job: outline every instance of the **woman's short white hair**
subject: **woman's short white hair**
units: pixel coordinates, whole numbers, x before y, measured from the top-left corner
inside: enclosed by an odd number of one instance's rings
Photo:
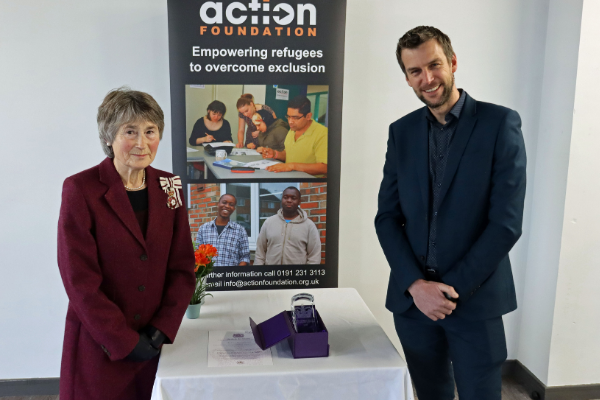
[[[112,144],[117,134],[120,127],[125,124],[141,120],[148,121],[155,124],[159,130],[159,137],[161,140],[164,129],[164,114],[161,108],[151,95],[143,92],[131,90],[127,87],[121,87],[110,91],[106,96],[98,109],[97,120],[100,141],[103,150],[108,157],[114,158],[114,153],[112,148]]]

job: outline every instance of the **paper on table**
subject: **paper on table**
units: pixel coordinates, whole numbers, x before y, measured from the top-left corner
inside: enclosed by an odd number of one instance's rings
[[[246,163],[246,166],[249,167],[263,170],[272,165],[279,164],[279,162],[278,161],[268,160],[258,160],[260,161],[255,161]]]
[[[194,149],[189,147],[186,147],[187,153],[194,152],[200,151],[198,149]]]
[[[208,143],[204,143],[202,144],[204,147],[210,144],[213,147],[223,147],[227,146],[231,147],[235,145],[234,144],[230,142],[212,142]]]
[[[244,149],[234,148],[231,153],[231,155],[239,156],[240,155],[261,155],[256,150],[250,149]]]
[[[237,331],[209,331],[208,350],[208,367],[250,366],[254,366],[273,365],[271,353],[270,349],[264,350],[260,349],[255,342],[253,334],[251,330],[241,330]]]

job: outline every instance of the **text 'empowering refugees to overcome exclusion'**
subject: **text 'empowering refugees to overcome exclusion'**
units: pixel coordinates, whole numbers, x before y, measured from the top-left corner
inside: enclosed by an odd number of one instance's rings
[[[306,50],[292,49],[285,47],[281,49],[259,49],[250,47],[244,49],[226,48],[203,48],[199,46],[192,46],[192,57],[210,58],[211,61],[203,63],[190,62],[189,67],[190,72],[234,72],[250,73],[255,72],[260,73],[264,72],[277,73],[325,73],[326,70],[325,65],[317,64],[324,54],[322,50]],[[255,62],[217,62],[222,58],[253,59],[257,59],[262,60]],[[278,59],[278,62],[265,64],[261,62],[270,59]]]

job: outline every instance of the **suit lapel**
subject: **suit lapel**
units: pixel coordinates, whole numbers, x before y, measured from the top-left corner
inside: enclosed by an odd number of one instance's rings
[[[416,143],[410,147],[414,149],[415,153],[414,155],[415,159],[417,176],[424,208],[426,213],[429,208],[429,178],[428,131],[429,130],[428,123],[426,116],[427,110],[425,106],[416,134],[413,137]]]
[[[477,120],[476,113],[476,102],[467,94],[464,107],[457,126],[449,151],[448,159],[442,183],[439,202],[442,203],[447,192],[451,184],[463,154]]]
[[[106,158],[100,165],[100,181],[108,186],[108,190],[104,196],[108,204],[123,223],[145,249],[145,241],[121,179],[114,166],[112,159]]]

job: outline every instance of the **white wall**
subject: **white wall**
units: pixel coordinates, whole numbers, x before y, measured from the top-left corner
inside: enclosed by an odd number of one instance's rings
[[[566,184],[567,152],[571,126],[568,108],[569,83],[576,65],[572,58],[580,0],[476,0],[444,1],[348,0],[344,97],[340,224],[340,286],[357,288],[392,340],[398,343],[389,312],[383,307],[389,270],[376,238],[373,223],[389,123],[421,105],[405,82],[394,56],[396,41],[406,30],[421,24],[436,25],[451,36],[458,58],[457,84],[476,98],[514,108],[521,114],[529,161],[524,235],[511,253],[520,309],[505,318],[510,358],[521,358],[546,384],[549,358],[552,364],[550,383],[575,382],[574,377],[554,367],[578,363],[576,356],[594,344],[585,339],[574,355],[566,340],[583,340],[580,336],[564,333],[562,324],[574,322],[590,335],[598,326],[584,320],[583,313],[596,311],[590,305],[569,319],[573,301],[585,301],[575,295],[580,285],[588,299],[598,299],[583,279],[599,277],[589,269],[572,270],[567,267],[579,260],[576,251],[588,232],[597,234],[592,204],[578,200],[583,189],[579,180],[587,178],[585,164],[593,155],[586,152],[590,120],[575,121],[583,149],[572,149],[583,158],[567,191],[566,219],[578,218],[582,211],[590,211],[590,224],[578,224],[555,236],[563,217],[560,197],[548,199],[547,195],[558,196]],[[165,0],[95,1],[55,0],[51,2],[0,0],[0,168],[6,188],[0,204],[0,319],[0,379],[58,376],[67,301],[56,264],[56,230],[62,181],[66,176],[98,163],[103,156],[96,138],[95,112],[106,91],[124,84],[151,93],[166,111],[166,130],[155,164],[159,168],[171,170],[169,82],[166,5]],[[551,271],[566,279],[558,286],[559,296],[569,300],[556,306],[552,358],[549,354],[554,294],[545,293],[557,280],[549,274],[542,289],[536,286],[537,273],[545,273],[545,249],[557,251],[561,239],[563,253]],[[564,251],[565,246],[573,246],[573,255]],[[557,47],[565,49],[565,53],[553,54]],[[562,40],[558,29],[567,29]]]
[[[0,204],[0,317],[0,379],[58,376],[67,300],[56,263],[56,233],[62,182],[67,176],[99,163],[104,157],[97,138],[96,111],[105,94],[111,89],[125,84],[151,93],[166,112],[166,129],[154,165],[171,171],[169,80],[166,5],[165,0],[105,0],[98,2],[67,0],[40,1],[32,0],[0,0],[0,168],[4,189]]]
[[[600,292],[598,285],[600,274],[599,262],[600,258],[600,185],[598,177],[598,153],[600,146],[597,115],[600,105],[598,77],[600,60],[600,26],[597,21],[600,14],[600,2],[585,0],[583,7],[583,13],[575,95],[568,176],[562,234],[562,239],[552,334],[548,383],[552,386],[600,383],[600,323],[599,317]]]
[[[450,2],[439,0],[424,2],[372,1],[348,0],[345,60],[340,221],[340,286],[356,287],[391,339],[398,345],[391,315],[384,307],[389,268],[376,238],[373,221],[376,213],[378,189],[381,178],[389,124],[422,105],[407,85],[395,58],[395,47],[400,36],[416,25],[434,25],[450,36],[458,59],[458,69],[455,76],[458,87],[463,88],[476,99],[501,104],[519,111],[523,121],[523,129],[528,155],[528,174],[530,181],[535,167],[542,75],[548,2],[543,0],[523,2],[518,0],[496,1],[467,0]],[[523,304],[523,285],[531,209],[530,183],[526,201],[524,234],[511,253],[519,304]],[[516,359],[520,310],[505,317],[509,358]],[[363,158],[370,162],[356,162]]]
[[[522,278],[523,295],[520,305],[522,315],[518,338],[519,345],[516,357],[544,383],[548,383],[548,371],[551,339],[563,220],[572,123],[582,6],[583,1],[565,0],[550,0],[549,7],[545,51],[540,69],[541,83],[537,88],[542,95],[539,120],[539,137],[534,161],[530,158],[530,169],[535,164],[534,173],[529,175],[528,190],[533,207],[529,208],[530,220],[526,274]]]

